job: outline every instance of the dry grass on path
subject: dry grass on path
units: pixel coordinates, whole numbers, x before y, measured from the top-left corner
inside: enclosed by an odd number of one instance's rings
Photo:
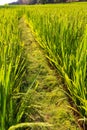
[[[25,52],[27,53],[28,63],[29,75],[27,78],[27,79],[29,82],[29,84],[32,84],[33,81],[36,80],[32,87],[32,89],[34,88],[35,90],[32,96],[31,95],[31,100],[33,100],[39,107],[40,105],[40,109],[38,108],[39,113],[41,114],[44,120],[45,121],[54,125],[53,127],[48,130],[79,130],[76,123],[71,110],[67,107],[69,104],[66,96],[62,90],[62,85],[63,85],[60,78],[57,75],[56,77],[56,73],[54,69],[50,68],[45,57],[45,53],[43,51],[39,46],[34,37],[29,27],[25,24],[24,19],[21,19],[20,24],[20,26],[22,30],[22,40],[25,44]],[[36,121],[39,120],[38,118],[34,117],[33,117]]]

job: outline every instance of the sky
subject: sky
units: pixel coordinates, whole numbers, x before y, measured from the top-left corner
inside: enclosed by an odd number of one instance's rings
[[[13,2],[16,2],[18,0],[0,0],[0,5],[2,5]]]

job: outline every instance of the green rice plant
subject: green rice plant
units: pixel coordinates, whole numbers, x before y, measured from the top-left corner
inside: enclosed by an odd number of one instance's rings
[[[8,9],[6,8],[0,10],[0,29],[1,27],[0,34],[0,130],[5,130],[10,129],[8,130],[21,129],[26,128],[26,127],[38,129],[38,127],[41,128],[45,128],[43,129],[53,126],[47,123],[38,122],[34,123],[36,122],[29,123],[24,121],[28,120],[28,122],[30,117],[29,117],[32,113],[32,111],[34,111],[33,113],[37,113],[39,114],[38,110],[35,109],[35,106],[31,100],[31,95],[33,94],[31,90],[35,83],[37,77],[39,73],[37,74],[35,79],[34,80],[31,85],[27,86],[26,76],[28,76],[27,71],[27,63],[24,44],[21,39],[21,30],[19,26],[20,22],[20,18],[24,15],[24,7],[22,11],[22,8],[9,8],[8,6]],[[10,14],[11,11],[11,16]],[[26,120],[25,118],[26,116]]]
[[[5,10],[4,9],[5,16],[4,14],[4,20],[3,18],[2,20],[3,14],[2,10],[1,13],[0,17],[1,21],[0,26],[1,26],[0,35],[0,128],[1,130],[5,130],[9,128],[8,127],[15,123],[16,123],[14,113],[17,106],[15,106],[15,103],[18,101],[13,101],[13,96],[16,92],[17,93],[21,92],[21,87],[23,83],[23,79],[25,72],[25,61],[26,60],[22,59],[23,48],[21,44],[19,43],[21,42],[19,38],[18,25],[18,21],[14,21],[17,15],[16,12],[11,12],[15,15],[10,16],[9,13],[9,11]],[[11,17],[10,19],[8,18]]]
[[[65,82],[69,93],[68,94],[74,103],[77,108],[71,108],[79,112],[81,118],[80,121],[84,121],[85,118],[85,123],[86,125],[87,111],[87,69],[86,71],[87,65],[87,6],[86,8],[87,3],[76,3],[72,4],[50,5],[25,6],[6,8],[1,8],[0,11],[0,129],[2,130],[19,128],[21,124],[20,123],[26,109],[25,109],[27,104],[24,100],[28,97],[30,90],[32,88],[33,82],[29,89],[24,90],[25,86],[24,82],[26,82],[26,58],[24,55],[24,46],[21,40],[21,33],[19,27],[19,21],[22,16],[26,15],[28,21],[27,25],[31,27],[33,32],[41,46],[46,52],[46,56],[49,60],[51,64],[55,66]],[[22,124],[25,128],[26,124]],[[27,126],[29,126],[32,124],[27,124]],[[11,16],[10,14],[11,11]]]
[[[29,24],[33,29],[36,32],[37,38],[42,48],[44,48],[47,55],[46,57],[47,57],[52,64],[56,67],[58,71],[61,75],[64,80],[66,85],[69,92],[69,94],[73,101],[76,107],[79,114],[80,114],[81,118],[87,118],[87,109],[86,105],[87,95],[87,69],[86,71],[87,63],[87,9],[86,7],[87,3],[80,3],[76,4],[72,4],[62,5],[64,4],[58,5],[46,5],[30,7],[29,9],[25,9],[27,13],[28,21],[29,19]]]

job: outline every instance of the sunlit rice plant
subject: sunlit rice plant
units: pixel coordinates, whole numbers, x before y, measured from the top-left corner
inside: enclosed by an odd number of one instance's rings
[[[22,83],[23,75],[24,77],[25,69],[24,71],[25,64],[24,60],[22,60],[23,47],[22,47],[19,35],[20,34],[18,30],[18,23],[17,19],[16,21],[13,19],[17,18],[17,16],[16,11],[11,13],[14,15],[9,15],[10,11],[4,10],[4,13],[1,9],[0,18],[0,130],[5,130],[11,125],[16,123],[16,121],[14,113],[17,106],[14,106],[14,102],[15,102],[13,99],[13,95],[20,92]],[[4,14],[5,12],[5,16]]]
[[[12,130],[19,129],[23,129],[27,127],[31,128],[40,129],[38,128],[44,129],[53,126],[49,124],[42,122],[31,122],[30,124],[29,119],[31,114],[31,112],[33,108],[33,113],[38,113],[38,110],[35,110],[35,106],[32,102],[31,100],[32,90],[32,85],[33,87],[35,83],[37,76],[32,82],[30,86],[29,83],[28,85],[26,76],[28,76],[28,75],[27,65],[28,64],[26,59],[25,48],[24,44],[21,38],[22,29],[20,28],[21,24],[20,21],[24,14],[25,10],[26,9],[21,7],[15,8],[11,7],[13,8],[4,8],[0,9],[0,130],[8,130],[6,129]],[[29,120],[26,123],[25,120]],[[26,116],[27,114],[26,119],[25,118],[25,114]],[[23,20],[26,21],[26,19]],[[34,91],[34,86],[33,88]]]
[[[87,3],[82,3],[80,4],[76,4],[66,5],[60,4],[62,5],[53,5],[37,6],[27,9],[27,15],[29,22],[30,25],[36,33],[38,42],[40,43],[41,47],[43,47],[44,48],[47,55],[47,57],[60,73],[64,80],[66,85],[69,92],[68,94],[73,101],[76,107],[76,108],[71,108],[75,110],[77,108],[77,110],[81,118],[87,118],[87,69],[86,71],[87,65],[87,7],[86,9]]]

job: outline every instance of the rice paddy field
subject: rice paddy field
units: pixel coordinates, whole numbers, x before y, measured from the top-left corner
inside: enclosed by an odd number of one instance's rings
[[[31,68],[29,67],[31,63],[27,61],[30,57],[27,53],[33,53],[32,51],[25,49],[30,46],[30,39],[34,42],[36,41],[42,49],[44,56],[45,56],[50,67],[56,71],[56,74],[61,81],[63,85],[62,90],[67,95],[70,105],[67,106],[71,109],[80,127],[79,129],[86,130],[87,128],[87,3],[85,2],[81,3],[77,2],[78,3],[54,4],[41,5],[21,6],[10,6],[0,7],[0,130],[13,130],[18,129],[28,130],[28,128],[34,130],[44,130],[46,129],[51,130],[53,123],[44,122],[44,120],[38,109],[42,110],[36,106],[32,100],[31,95],[35,98],[35,93],[43,91],[43,88],[38,87],[39,83],[36,82],[36,80],[40,74],[40,70],[41,66],[39,66],[39,69],[35,71],[35,74],[32,79],[30,78],[32,73]],[[29,30],[23,32],[23,28],[28,27],[31,31],[34,37],[33,40],[30,34],[27,38]],[[74,129],[68,128],[65,130],[78,130],[73,127]],[[55,130],[62,130],[65,128],[56,128]],[[35,120],[33,119],[39,115],[39,119]],[[26,26],[22,26],[24,20]],[[49,85],[53,90],[55,89],[53,86]],[[36,62],[33,66],[34,66],[38,63]],[[29,45],[27,46],[28,41]],[[55,100],[52,101],[55,102]],[[31,116],[34,115],[34,117]]]

